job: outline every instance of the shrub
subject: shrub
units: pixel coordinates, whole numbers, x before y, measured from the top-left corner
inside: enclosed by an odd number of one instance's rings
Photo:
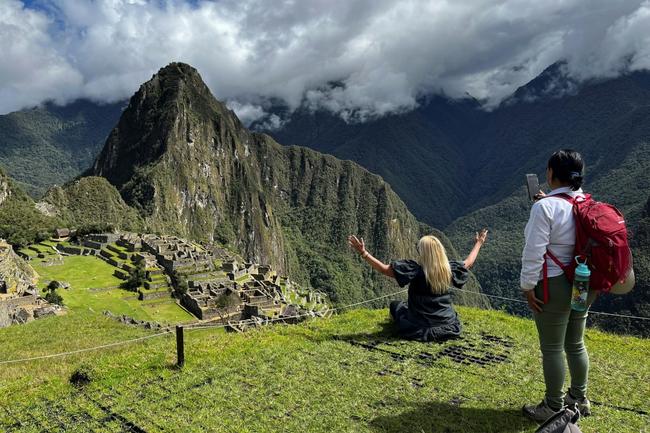
[[[73,386],[78,387],[83,387],[87,385],[92,382],[96,375],[94,370],[89,366],[85,364],[82,364],[74,371],[70,377],[69,381]]]
[[[171,281],[175,291],[176,292],[181,295],[184,295],[189,290],[187,279],[176,270],[171,273]]]
[[[130,291],[137,291],[137,289],[143,285],[146,279],[146,271],[145,264],[143,260],[136,263],[134,268],[129,272],[129,277],[123,284],[122,282],[122,287]]]

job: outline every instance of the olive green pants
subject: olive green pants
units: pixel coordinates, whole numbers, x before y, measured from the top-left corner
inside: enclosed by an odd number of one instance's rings
[[[582,312],[571,310],[571,286],[564,275],[549,278],[549,302],[544,305],[542,313],[535,313],[534,318],[538,331],[543,361],[543,370],[546,389],[546,402],[552,409],[560,409],[563,405],[565,376],[566,372],[564,359],[566,355],[571,381],[570,390],[573,397],[581,398],[586,395],[588,378],[589,358],[583,339],[587,315],[587,311]],[[535,289],[535,293],[538,299],[543,299],[543,284],[541,280]],[[590,291],[587,301],[589,306],[595,300],[596,292]]]

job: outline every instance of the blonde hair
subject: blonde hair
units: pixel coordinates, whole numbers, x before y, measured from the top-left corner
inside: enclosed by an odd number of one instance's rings
[[[427,283],[434,294],[441,294],[446,293],[451,283],[452,273],[445,249],[439,239],[432,235],[428,235],[421,238],[418,243],[419,263],[423,269]]]

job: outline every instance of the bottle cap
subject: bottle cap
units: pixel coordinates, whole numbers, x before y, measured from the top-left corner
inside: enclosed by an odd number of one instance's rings
[[[575,260],[578,265],[575,270],[575,274],[580,276],[589,277],[591,273],[590,269],[589,268],[586,263],[587,263],[587,259],[585,258],[583,262],[579,261],[581,256],[577,256],[576,255]]]

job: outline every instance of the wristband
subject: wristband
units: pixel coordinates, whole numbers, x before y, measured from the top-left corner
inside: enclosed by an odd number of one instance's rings
[[[364,251],[361,256],[361,257],[365,259],[369,254],[369,252],[368,251]]]

